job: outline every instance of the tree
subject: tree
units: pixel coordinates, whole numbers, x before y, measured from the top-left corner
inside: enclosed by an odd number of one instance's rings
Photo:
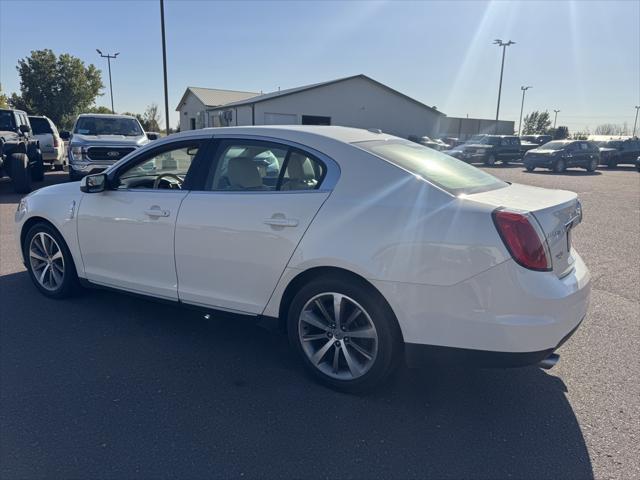
[[[554,130],[553,134],[553,138],[557,140],[561,139],[565,139],[569,137],[569,131],[568,127],[564,126],[559,126]]]
[[[160,125],[161,117],[158,111],[158,104],[153,103],[147,107],[143,116],[143,120],[142,124],[145,131],[156,132],[160,132]]]
[[[9,102],[13,107],[22,109],[31,114],[45,115],[52,119],[54,123],[63,128],[68,128],[78,114],[82,113],[88,109],[99,95],[102,88],[101,72],[93,65],[86,66],[80,59],[69,54],[62,54],[58,57],[49,49],[32,51],[29,57],[19,60],[17,68],[20,78],[20,96],[14,93]]]
[[[104,106],[92,106],[85,110],[83,113],[87,113],[106,114],[111,114],[112,112],[113,111],[109,108]]]
[[[594,133],[598,135],[629,135],[629,129],[626,122],[621,125],[609,123],[605,124],[601,124],[596,127]]]
[[[9,108],[8,99],[6,95],[2,93],[2,87],[0,83],[0,108]]]
[[[542,112],[538,111],[534,111],[529,114],[525,116],[524,120],[523,129],[523,134],[527,135],[536,134],[544,134],[548,132],[551,126],[550,114],[546,111]]]

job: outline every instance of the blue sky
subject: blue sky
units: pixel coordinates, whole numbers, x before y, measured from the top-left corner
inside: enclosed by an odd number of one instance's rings
[[[175,109],[186,86],[196,86],[266,92],[361,73],[365,74],[452,116],[495,117],[501,49],[491,44],[495,38],[517,41],[507,51],[500,118],[518,121],[522,84],[535,87],[527,92],[525,111],[561,109],[557,123],[578,130],[604,123],[633,123],[636,105],[640,105],[640,1],[474,2],[329,1],[321,2],[285,1],[229,2],[165,0],[171,122],[177,124]],[[105,60],[99,58],[95,50],[121,53],[112,66],[116,111],[142,112],[152,101],[164,108],[158,0],[58,1],[0,0],[0,81],[5,93],[19,90],[16,62],[36,49],[50,48],[58,54],[68,52],[103,69],[105,86],[109,87]],[[108,89],[96,103],[108,106]]]

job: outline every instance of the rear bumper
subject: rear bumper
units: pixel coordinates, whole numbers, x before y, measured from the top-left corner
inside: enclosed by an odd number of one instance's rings
[[[574,251],[573,271],[560,279],[552,272],[535,272],[522,268],[512,260],[508,260],[465,281],[449,286],[439,286],[375,281],[371,281],[388,301],[397,317],[405,343],[431,347],[444,347],[501,354],[538,354],[543,357],[557,348],[580,323],[587,313],[590,294],[590,275],[580,256]],[[525,364],[531,361],[524,355],[515,355],[524,357]],[[462,352],[463,357],[470,354]]]
[[[556,347],[533,352],[501,352],[466,349],[460,348],[406,343],[404,347],[406,364],[411,368],[422,368],[432,366],[457,366],[491,368],[511,368],[535,365],[547,358],[573,335],[580,325],[582,319],[559,343]]]

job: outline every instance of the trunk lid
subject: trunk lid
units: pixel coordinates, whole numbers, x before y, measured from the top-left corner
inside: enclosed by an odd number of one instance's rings
[[[572,270],[575,259],[572,253],[571,242],[572,229],[582,220],[582,209],[576,193],[562,190],[553,190],[517,184],[512,184],[507,187],[491,191],[468,195],[466,199],[489,205],[495,208],[503,207],[507,209],[532,213],[542,228],[550,251],[553,272],[559,277],[563,277]]]

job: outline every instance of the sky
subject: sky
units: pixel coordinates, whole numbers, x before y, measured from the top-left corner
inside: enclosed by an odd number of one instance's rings
[[[268,92],[363,73],[451,116],[495,118],[502,49],[492,44],[495,39],[516,41],[506,52],[500,119],[519,121],[522,86],[533,86],[526,94],[524,112],[559,109],[558,122],[574,131],[594,130],[598,124],[627,122],[632,129],[636,105],[640,105],[640,1],[416,1],[195,1],[165,0],[170,122],[174,127],[179,119],[175,109],[187,86]],[[141,112],[153,102],[164,108],[159,0],[65,1],[0,0],[0,83],[5,94],[20,90],[16,64],[33,50],[49,48],[57,54],[69,53],[103,70],[105,89],[96,104],[109,106],[107,64],[96,52],[121,53],[112,64],[115,111]]]

